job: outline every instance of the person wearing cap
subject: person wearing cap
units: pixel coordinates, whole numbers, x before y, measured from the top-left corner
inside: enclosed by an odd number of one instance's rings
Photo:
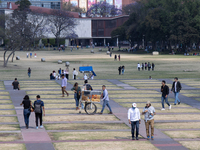
[[[148,140],[150,139],[149,130],[149,126],[151,126],[151,136],[151,140],[154,140],[154,115],[156,114],[155,109],[152,105],[151,107],[151,102],[149,101],[147,101],[146,105],[143,110],[142,113],[143,116],[144,114],[144,118],[146,130],[147,140]]]
[[[178,101],[178,105],[181,103],[178,97],[179,93],[182,88],[180,81],[179,83],[177,76],[176,78],[175,76],[174,81],[172,85],[171,92],[174,92],[175,98],[174,105],[176,105],[177,104],[177,100]]]
[[[140,112],[138,108],[137,109],[137,105],[138,104],[134,103],[132,105],[132,109],[131,107],[128,111],[128,118],[129,124],[131,124],[132,140],[135,140],[134,134],[135,130],[136,127],[136,140],[139,140],[138,136],[139,134],[139,124],[141,123],[140,116]]]
[[[165,110],[164,104],[164,100],[166,103],[169,107],[170,110],[171,108],[171,106],[168,101],[169,89],[170,88],[166,85],[166,81],[164,80],[163,79],[161,89],[162,95],[161,99],[162,103],[162,109],[160,110]]]

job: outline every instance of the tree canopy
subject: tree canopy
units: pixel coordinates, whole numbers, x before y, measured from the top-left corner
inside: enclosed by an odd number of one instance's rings
[[[86,11],[84,9],[73,5],[72,3],[68,2],[67,2],[63,4],[63,8],[62,9],[66,11],[70,11],[75,12],[83,13]]]
[[[130,14],[130,18],[123,25],[112,32],[112,36],[115,37],[117,34],[121,40],[128,40],[132,45],[136,42],[141,42],[144,37],[146,41],[151,41],[153,48],[155,48],[155,44],[159,42],[162,48],[167,43],[168,46],[171,47],[171,45],[179,45],[180,48],[184,48],[191,47],[192,43],[196,43],[198,45],[200,42],[199,38],[200,36],[200,0],[192,0],[194,1],[182,0],[141,0],[132,4],[131,4],[124,7],[123,10],[126,14]]]
[[[14,3],[17,5],[18,5],[18,10],[20,11],[29,10],[31,3],[29,0],[18,0],[18,1]]]

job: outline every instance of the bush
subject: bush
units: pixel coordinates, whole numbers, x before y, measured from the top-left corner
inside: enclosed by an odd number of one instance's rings
[[[42,39],[42,42],[45,46],[47,43],[47,39]]]
[[[60,39],[59,44],[60,45],[65,45],[65,39]]]
[[[49,44],[55,46],[55,39],[49,39]]]

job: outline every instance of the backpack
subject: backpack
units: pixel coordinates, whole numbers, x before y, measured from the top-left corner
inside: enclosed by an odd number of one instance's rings
[[[34,110],[35,112],[36,113],[41,113],[42,109],[41,108],[41,100],[38,104],[36,101],[35,106]]]

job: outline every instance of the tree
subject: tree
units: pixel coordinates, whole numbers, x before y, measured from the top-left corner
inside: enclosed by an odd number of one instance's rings
[[[115,7],[115,5],[110,5],[109,3],[103,1],[93,4],[87,12],[87,16],[96,17],[103,17],[114,16],[119,15],[123,12],[121,10]]]
[[[74,32],[74,28],[76,25],[76,20],[72,17],[74,16],[71,16],[70,12],[68,12],[61,10],[53,10],[52,9],[51,14],[48,18],[49,25],[49,29],[54,36],[55,36],[56,40],[57,47],[59,47],[59,42],[60,38],[64,38],[68,36],[70,34]]]
[[[63,9],[64,11],[68,11],[75,12],[83,13],[86,11],[84,9],[73,5],[72,3],[68,2],[67,2],[63,4]]]
[[[20,0],[14,3],[17,5],[18,5],[18,10],[20,11],[29,10],[31,3],[29,0]]]

